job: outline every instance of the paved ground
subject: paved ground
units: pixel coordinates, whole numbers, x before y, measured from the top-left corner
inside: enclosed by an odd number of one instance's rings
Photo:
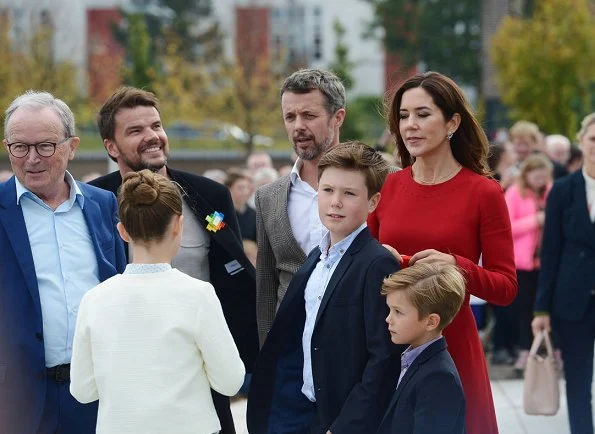
[[[560,379],[561,401],[561,407],[557,415],[551,417],[539,416],[530,416],[525,414],[522,407],[523,381],[516,377],[512,369],[507,367],[490,367],[490,375],[492,379],[492,389],[500,434],[569,434],[564,387],[564,381]],[[246,399],[233,401],[232,408],[238,434],[247,434],[245,423]]]

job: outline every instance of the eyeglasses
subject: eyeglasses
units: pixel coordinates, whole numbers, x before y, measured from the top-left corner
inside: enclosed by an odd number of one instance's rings
[[[35,147],[37,154],[42,157],[50,157],[55,154],[56,146],[61,144],[65,142],[72,137],[66,137],[59,142],[42,142],[34,144],[28,144],[19,142],[9,143],[7,145],[9,151],[14,157],[19,158],[23,158],[27,156],[31,147]]]

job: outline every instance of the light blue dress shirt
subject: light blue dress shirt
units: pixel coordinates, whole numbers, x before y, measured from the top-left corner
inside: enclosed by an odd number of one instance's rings
[[[304,395],[312,402],[316,402],[312,371],[311,352],[311,341],[314,329],[315,322],[321,302],[329,282],[340,260],[358,234],[368,225],[364,222],[362,225],[345,238],[330,248],[330,231],[325,234],[319,244],[319,248],[321,252],[320,259],[312,273],[306,285],[304,296],[305,302],[306,318],[302,340],[304,358],[303,377],[304,384],[301,390]]]
[[[82,210],[84,206],[84,198],[78,186],[71,175],[67,171],[64,178],[70,186],[69,198],[53,210],[38,197],[26,188],[16,179],[16,199],[22,210],[31,248],[36,274],[41,305],[46,367],[70,363],[73,338],[79,304],[84,294],[99,283],[98,266],[93,244]]]

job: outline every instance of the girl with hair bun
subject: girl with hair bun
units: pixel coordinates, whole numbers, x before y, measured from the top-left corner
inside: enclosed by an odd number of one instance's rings
[[[179,187],[163,176],[146,170],[126,174],[118,196],[120,222],[117,227],[121,236],[129,244],[132,260],[123,274],[108,279],[85,294],[79,309],[73,347],[70,392],[82,404],[99,400],[97,433],[129,432],[134,433],[199,433],[210,434],[219,432],[220,424],[212,401],[210,389],[229,396],[236,394],[243,382],[245,370],[223,315],[220,303],[211,284],[193,278],[171,267],[170,263],[179,248],[183,222],[181,193]]]

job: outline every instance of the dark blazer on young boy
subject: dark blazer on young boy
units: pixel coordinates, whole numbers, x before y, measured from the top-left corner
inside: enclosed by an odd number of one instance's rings
[[[460,379],[452,358],[448,352],[445,339],[442,337],[422,351],[407,370],[395,391],[377,433],[378,434],[465,434],[465,400]]]
[[[316,402],[312,403],[301,393],[304,365],[302,339],[306,317],[304,296],[307,283],[322,255],[318,247],[314,249],[291,281],[260,354],[253,375],[248,401],[247,421],[250,434],[265,434],[294,432],[325,433],[329,430],[341,434],[373,433],[379,425],[400,372],[399,351],[406,347],[391,344],[385,321],[388,311],[380,290],[383,278],[398,269],[398,264],[392,255],[374,239],[366,226],[355,238],[340,259],[322,297],[311,340],[311,362]],[[293,427],[287,424],[288,420],[298,421]]]

